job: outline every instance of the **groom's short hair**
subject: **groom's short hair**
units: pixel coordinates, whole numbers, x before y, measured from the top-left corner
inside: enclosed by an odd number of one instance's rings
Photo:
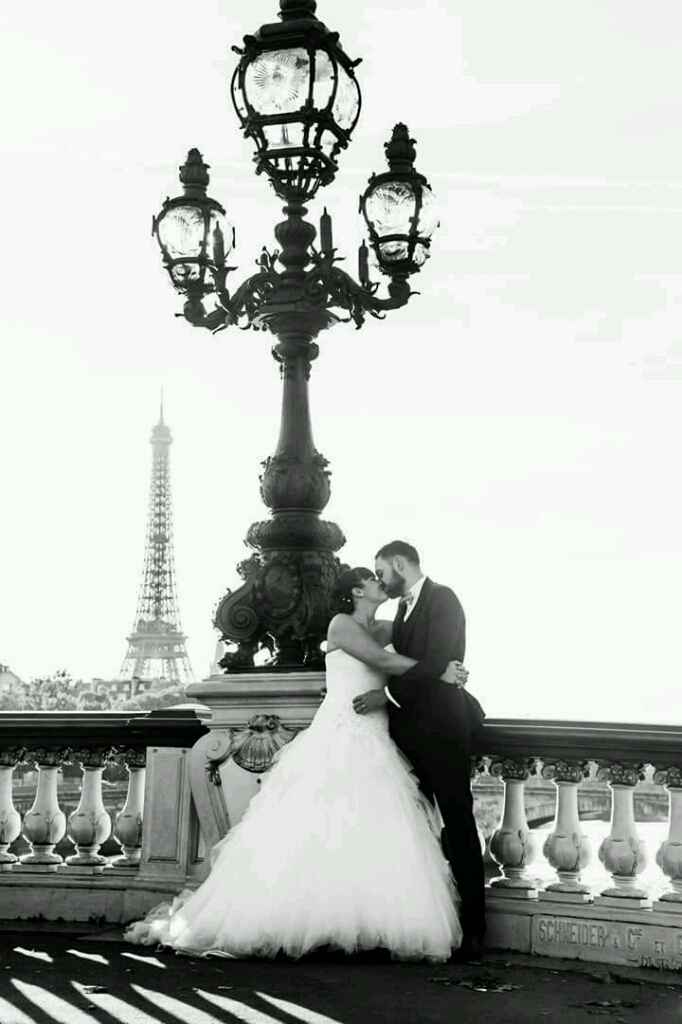
[[[387,560],[396,557],[401,557],[405,559],[416,566],[420,566],[420,557],[415,547],[406,542],[400,540],[396,540],[386,544],[376,553],[375,558],[381,558]]]

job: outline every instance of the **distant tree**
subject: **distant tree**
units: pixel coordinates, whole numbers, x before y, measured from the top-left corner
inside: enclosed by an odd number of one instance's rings
[[[36,710],[75,710],[77,706],[77,685],[68,671],[60,670],[47,677],[40,677],[29,682],[29,699],[34,705]]]
[[[26,709],[26,685],[23,683],[17,683],[9,687],[8,690],[0,694],[0,711],[21,711]]]
[[[187,698],[185,691],[182,687],[173,687],[163,690],[149,690],[143,693],[139,693],[133,698],[124,701],[118,705],[117,709],[139,711],[149,711],[172,706],[172,705],[186,702]]]
[[[77,684],[66,670],[59,670],[50,676],[38,677],[12,687],[5,693],[0,696],[0,710],[34,711],[75,710],[77,706],[76,690]]]
[[[76,705],[79,710],[90,710],[99,711],[110,710],[112,707],[112,701],[106,693],[89,690],[82,690],[78,696]]]

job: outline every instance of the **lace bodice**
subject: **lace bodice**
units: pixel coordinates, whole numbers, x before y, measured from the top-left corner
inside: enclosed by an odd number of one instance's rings
[[[336,649],[326,655],[326,696],[316,715],[319,724],[328,723],[330,718],[358,728],[387,729],[387,714],[384,708],[365,715],[358,715],[353,709],[352,703],[354,697],[371,689],[380,689],[385,683],[385,677],[381,672],[367,665],[340,648]]]
[[[343,695],[351,699],[355,696],[371,689],[381,688],[385,683],[385,677],[381,672],[371,667],[340,648],[336,648],[326,656],[326,686],[328,695],[336,697]]]

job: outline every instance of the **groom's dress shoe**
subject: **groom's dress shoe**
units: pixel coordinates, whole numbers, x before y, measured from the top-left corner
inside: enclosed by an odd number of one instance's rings
[[[473,938],[465,937],[460,947],[452,953],[449,963],[462,964],[475,962],[479,962],[483,959],[485,952],[482,940],[478,938]]]

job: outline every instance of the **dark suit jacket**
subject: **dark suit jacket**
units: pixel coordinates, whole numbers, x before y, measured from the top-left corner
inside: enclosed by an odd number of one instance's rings
[[[430,735],[454,739],[469,746],[485,716],[479,702],[466,690],[441,681],[440,677],[451,660],[463,661],[465,653],[465,616],[459,600],[451,589],[426,578],[417,602],[406,623],[404,619],[404,608],[400,609],[393,628],[393,645],[397,652],[416,659],[418,663],[401,676],[391,678],[388,685],[389,691],[401,708],[389,704],[391,730],[399,744],[402,735],[408,740]]]

